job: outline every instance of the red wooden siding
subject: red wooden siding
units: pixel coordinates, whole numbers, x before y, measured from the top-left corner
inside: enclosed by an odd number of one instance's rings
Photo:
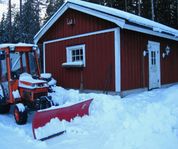
[[[81,69],[72,68],[68,69],[61,67],[62,63],[66,62],[66,47],[75,45],[84,44],[86,45],[86,66],[83,70],[84,84],[84,89],[103,90],[107,87],[106,82],[110,82],[107,88],[113,91],[115,90],[115,58],[114,53],[115,49],[114,44],[114,32],[109,32],[111,33],[106,33],[62,41],[54,43],[50,43],[46,45],[46,71],[52,73],[54,77],[58,81],[58,85],[68,88],[80,88],[81,76]],[[143,57],[143,51],[147,49],[147,45],[149,40],[151,41],[160,42],[161,78],[161,84],[166,84],[171,83],[178,82],[178,68],[176,64],[178,64],[178,42],[170,40],[145,34],[132,31],[126,30],[121,29],[121,87],[121,91],[140,88],[148,87],[148,56]],[[40,40],[38,44],[43,44],[43,42],[56,39],[73,36],[77,35],[101,30],[108,29],[116,27],[116,25],[112,23],[105,20],[70,9],[61,16],[45,34]],[[168,44],[171,49],[170,55],[163,60],[162,55],[163,51]],[[67,25],[67,19],[75,19],[75,25]],[[107,77],[111,75],[111,79],[108,81]]]
[[[85,33],[111,28],[116,27],[116,25],[110,22],[103,20],[99,18],[82,13],[75,10],[69,9],[61,16],[59,20],[54,23],[53,25],[45,34],[40,40],[39,43],[50,40],[65,37],[72,36]],[[75,24],[73,25],[67,25],[67,19],[75,19]]]
[[[151,41],[160,42],[160,56],[161,63],[160,61],[161,67],[161,84],[166,84],[176,82],[178,82],[178,68],[176,64],[178,64],[178,44],[176,41],[172,41],[167,39],[157,37],[136,32],[125,30],[121,30],[121,90],[126,90],[139,88],[148,87],[148,56],[144,57],[143,56],[143,51],[147,49],[147,45],[149,40]],[[169,56],[164,59],[163,60],[162,55],[163,51],[168,44],[171,48],[171,52]]]
[[[114,67],[115,69],[114,58],[114,32],[109,32],[111,33],[105,33],[79,38],[64,41],[53,43],[47,44],[45,48],[46,54],[46,71],[52,73],[54,77],[58,81],[58,85],[60,85],[67,88],[80,88],[81,72],[82,70],[79,68],[65,68],[61,67],[62,63],[66,62],[66,47],[69,46],[77,45],[81,44],[85,44],[86,58],[86,66],[83,70],[84,88],[85,89],[100,90],[104,90],[106,86],[110,90],[115,90],[115,81],[114,83],[115,76],[115,72]],[[109,75],[111,74],[111,79],[107,82],[111,82],[108,85],[106,82]]]

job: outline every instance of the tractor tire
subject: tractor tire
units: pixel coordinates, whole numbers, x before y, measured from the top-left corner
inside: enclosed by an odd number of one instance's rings
[[[9,113],[10,109],[10,104],[6,104],[8,103],[4,104],[0,104],[0,114],[4,114]]]
[[[17,124],[21,125],[26,124],[27,120],[28,117],[26,107],[25,110],[22,111],[22,109],[21,111],[17,105],[15,105],[14,112],[14,117]]]

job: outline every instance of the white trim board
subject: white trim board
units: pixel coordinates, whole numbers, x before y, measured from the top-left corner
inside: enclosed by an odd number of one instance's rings
[[[45,45],[48,44],[56,42],[60,42],[61,41],[73,39],[83,37],[95,35],[104,33],[113,32],[114,32],[114,36],[115,40],[114,41],[115,62],[115,92],[120,92],[121,90],[121,72],[120,55],[120,29],[119,27],[117,28],[108,29],[94,32],[93,32],[71,36],[63,38],[56,39],[54,40],[50,40],[43,43],[43,67],[44,73],[46,73],[46,69],[45,52]]]
[[[117,28],[114,32],[115,39],[114,44],[115,42],[115,90],[116,92],[120,92],[121,90],[121,51],[120,46],[121,48],[120,43],[120,28]]]
[[[64,13],[68,8],[73,9],[90,15],[103,19],[114,23],[121,28],[143,33],[156,36],[173,40],[178,41],[178,38],[167,34],[156,31],[154,31],[150,28],[151,29],[145,29],[143,24],[143,27],[139,27],[134,25],[130,25],[125,22],[126,18],[125,19],[120,16],[121,17],[112,15],[108,12],[107,14],[105,11],[100,10],[100,11],[94,8],[93,9],[89,7],[77,4],[77,3],[71,1],[63,4],[59,10],[58,8],[58,10],[51,18],[40,30],[34,37],[34,42],[36,45],[39,40],[49,29]],[[135,24],[137,24],[136,22]],[[157,24],[159,24],[158,22]],[[160,25],[162,25],[161,23]],[[146,28],[146,25],[145,26]]]
[[[114,28],[110,29],[107,29],[98,31],[92,32],[81,34],[76,35],[62,38],[54,39],[55,40],[50,40],[43,42],[46,44],[56,42],[67,40],[78,38],[88,36],[100,34],[109,32],[113,32],[118,28]]]
[[[51,18],[40,30],[34,37],[34,43],[37,43],[39,40],[48,30],[57,20],[58,19],[63,15],[66,10],[70,8],[87,14],[100,18],[104,19],[105,20],[112,22],[116,24],[120,27],[123,28],[124,24],[125,24],[125,20],[106,14],[87,8],[77,5],[71,3],[67,3],[62,6],[61,7]]]

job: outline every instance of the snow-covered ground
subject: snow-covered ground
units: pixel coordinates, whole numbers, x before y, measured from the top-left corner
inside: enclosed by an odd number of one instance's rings
[[[27,124],[22,126],[16,125],[16,124],[13,118],[12,112],[7,115],[0,115],[0,148],[3,149],[49,149],[60,149],[58,148],[67,149],[96,149],[100,148],[105,149],[178,149],[178,85],[176,85],[171,87],[162,89],[158,89],[130,95],[124,98],[117,96],[89,93],[91,94],[81,94],[76,90],[66,90],[59,87],[55,87],[56,92],[51,95],[58,100],[54,101],[63,104],[72,103],[84,99],[95,98],[90,107],[90,116],[86,116],[82,118],[76,117],[71,123],[66,125],[66,133],[60,136],[43,142],[34,140],[32,135],[31,124],[32,114],[29,115],[30,117]]]

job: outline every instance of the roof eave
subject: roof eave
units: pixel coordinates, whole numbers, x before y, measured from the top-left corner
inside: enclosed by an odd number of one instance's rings
[[[96,17],[101,18],[103,19],[114,23],[121,28],[131,30],[138,32],[144,33],[161,37],[178,41],[178,39],[176,36],[172,35],[165,34],[161,32],[154,31],[153,28],[149,27],[149,29],[145,29],[145,27],[141,27],[136,24],[135,25],[131,25],[126,23],[127,22],[126,20],[113,15],[108,14],[104,12],[93,9],[95,8],[90,8],[82,6],[78,4],[67,1],[69,2],[64,3],[61,7],[48,21],[40,30],[34,37],[34,43],[37,44],[42,36],[46,33],[49,29],[62,15],[67,9],[71,8],[71,9],[79,11]]]
[[[164,33],[154,31],[150,28],[151,29],[147,29],[142,27],[126,24],[125,24],[123,28],[129,30],[138,32],[147,34],[156,36],[164,38],[173,40],[178,41],[178,37]]]
[[[91,9],[81,6],[74,4],[70,2],[67,2],[62,6],[61,7],[48,21],[40,30],[34,37],[34,43],[38,43],[39,40],[48,30],[57,20],[58,19],[59,19],[66,10],[70,8],[74,10],[80,11],[81,12],[86,13],[93,16],[104,19],[105,20],[109,21],[114,23],[120,27],[123,28],[125,24],[125,20],[123,19],[106,14],[99,12],[93,9]]]

